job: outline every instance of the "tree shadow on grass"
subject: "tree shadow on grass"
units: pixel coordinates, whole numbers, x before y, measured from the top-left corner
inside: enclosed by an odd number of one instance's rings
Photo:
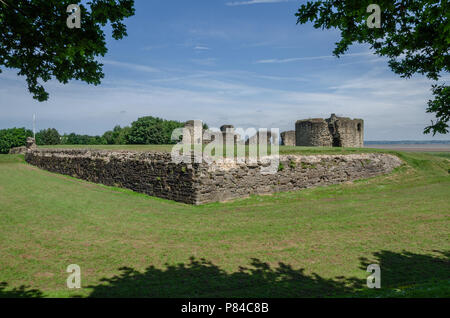
[[[150,266],[142,273],[127,266],[120,269],[121,273],[111,278],[102,278],[102,283],[96,286],[87,286],[93,290],[89,297],[158,297],[162,298],[187,297],[300,297],[367,296],[366,279],[351,277],[340,276],[333,279],[322,277],[316,274],[306,275],[303,269],[295,269],[290,265],[279,263],[277,267],[273,267],[257,259],[252,259],[251,266],[247,267],[241,267],[237,272],[229,273],[210,262],[203,259],[198,260],[192,257],[187,264],[180,264],[160,269]],[[450,278],[450,251],[433,251],[440,256],[417,254],[405,251],[399,253],[388,251],[375,252],[371,258],[360,258],[360,269],[365,272],[368,264],[379,264],[381,269],[381,291],[401,287],[432,283],[447,282]],[[24,286],[9,288],[7,282],[0,282],[0,298],[35,298],[44,296],[40,290]],[[371,293],[370,297],[378,295]],[[432,296],[425,293],[425,297]]]
[[[7,290],[6,289],[8,285],[6,282],[0,282],[0,298],[34,298],[43,297],[43,293],[40,290],[36,289],[31,289],[27,286],[22,285],[22,286]]]
[[[381,282],[382,288],[393,288],[405,286],[412,286],[435,281],[437,282],[450,279],[450,251],[432,251],[442,256],[436,257],[428,255],[417,254],[405,251],[401,253],[396,253],[389,251],[383,251],[372,254],[376,260],[376,263],[380,265],[381,273]],[[361,264],[360,268],[365,270],[371,262],[366,258],[360,258]]]
[[[241,267],[237,272],[229,273],[210,262],[203,259],[197,260],[193,256],[188,264],[179,264],[175,266],[169,266],[165,269],[160,269],[150,266],[142,273],[128,267],[120,268],[121,274],[108,279],[101,279],[105,284],[97,286],[88,286],[94,289],[90,297],[173,297],[177,298],[188,297],[291,297],[324,296],[336,291],[351,290],[342,282],[322,278],[318,275],[306,276],[303,269],[295,270],[289,265],[279,263],[278,267],[273,269],[266,263],[253,259],[249,268]]]
[[[271,268],[269,264],[253,258],[250,267],[241,267],[238,272],[228,273],[207,260],[191,257],[189,263],[172,266],[168,266],[164,269],[160,269],[150,266],[143,273],[128,267],[120,268],[121,273],[111,278],[102,278],[102,284],[88,287],[94,289],[89,297],[149,297],[172,298],[197,297],[327,297],[350,295],[348,296],[358,296],[358,292],[366,288],[366,279],[342,276],[331,279],[322,277],[316,274],[306,275],[303,269],[295,269],[291,266],[280,262],[277,267]],[[380,264],[382,276],[382,286],[387,287],[393,287],[405,284],[411,285],[436,280],[448,279],[450,274],[449,252],[440,252],[446,259],[429,255],[421,255],[407,252],[397,253],[386,251],[381,251],[373,255],[376,261],[369,262]],[[361,257],[361,269],[366,271],[368,263],[367,259]]]

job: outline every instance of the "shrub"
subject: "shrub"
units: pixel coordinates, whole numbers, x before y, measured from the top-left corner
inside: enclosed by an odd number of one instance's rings
[[[57,145],[61,143],[61,137],[57,130],[53,128],[43,130],[39,131],[36,135],[36,144],[39,145]]]
[[[13,128],[7,129],[0,130],[0,153],[7,154],[11,148],[16,147],[25,146],[27,137],[32,137],[33,135],[32,131],[24,128]]]
[[[102,137],[105,139],[106,143],[110,145],[111,144],[115,144],[113,136],[113,131],[106,131],[103,135]]]
[[[127,144],[129,139],[129,135],[131,130],[131,127],[127,126],[125,127],[123,127],[118,134],[116,141],[117,144]]]
[[[147,117],[142,117],[132,123],[130,131],[127,137],[127,143],[132,144],[173,144],[176,142],[171,140],[171,136],[174,129],[184,127],[184,123],[182,123],[177,121],[167,120],[150,116],[145,116]]]
[[[130,132],[131,128],[127,126],[122,128],[118,125],[116,126],[115,126],[113,130],[107,131],[104,134],[102,138],[104,138],[107,144],[126,144],[127,142],[128,136]]]
[[[72,145],[98,145],[107,144],[107,141],[104,137],[98,136],[80,135],[73,133],[72,133],[68,135],[64,135],[61,139],[63,144]]]

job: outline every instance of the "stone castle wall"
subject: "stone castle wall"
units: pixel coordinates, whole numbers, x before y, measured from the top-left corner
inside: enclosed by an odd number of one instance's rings
[[[9,154],[20,154],[25,155],[29,148],[30,149],[35,149],[37,148],[35,140],[33,137],[27,137],[25,146],[15,147],[11,148],[9,152]]]
[[[196,204],[195,180],[198,171],[192,167],[196,165],[179,164],[171,163],[171,153],[147,152],[133,152],[119,151],[115,152],[75,149],[39,149],[26,152],[25,158],[27,162],[42,169],[105,185],[126,188],[149,195],[191,204]]]
[[[295,131],[285,131],[280,134],[281,138],[281,144],[285,146],[295,146],[296,144],[296,138]]]
[[[352,119],[345,117],[337,117],[333,113],[329,119],[316,118],[312,119],[300,120],[296,122],[296,146],[311,146],[334,147],[353,147],[362,148],[364,145],[364,121],[361,119]]]
[[[338,119],[331,123],[335,128],[336,132],[339,136],[338,145],[336,146],[349,147],[357,147],[361,148],[364,144],[364,138],[363,134],[364,130],[364,124],[363,120],[357,119],[343,118],[337,117]]]
[[[27,151],[27,147],[25,146],[22,146],[18,147],[14,147],[10,149],[9,154],[26,154]]]
[[[374,176],[391,172],[396,167],[402,163],[398,157],[386,154],[354,154],[350,155],[320,155],[310,156],[292,155],[280,156],[280,164],[277,173],[264,175],[260,174],[261,163],[252,165],[246,164],[236,164],[232,165],[214,164],[209,166],[199,165],[200,173],[199,184],[198,203],[204,203],[218,201],[225,201],[238,198],[247,197],[254,194],[269,194],[279,192],[291,191],[306,188],[335,184]]]
[[[53,172],[68,175],[96,183],[127,188],[141,193],[189,204],[199,204],[245,197],[254,194],[265,194],[338,183],[387,173],[401,164],[401,160],[394,156],[385,154],[324,155],[310,156],[290,155],[281,157],[278,172],[274,174],[261,174],[261,169],[265,164],[260,162],[252,164],[248,163],[216,163],[209,165],[205,162],[197,164],[172,163],[170,153],[148,153],[119,151],[115,152],[105,151],[58,149],[29,149],[25,156],[27,162],[40,168]]]
[[[247,145],[256,145],[261,143],[265,143],[269,145],[271,144],[272,134],[270,130],[262,132],[263,131],[260,131],[256,132],[256,134],[248,138],[246,142],[244,143]]]
[[[191,120],[186,122],[184,128],[185,128],[183,131],[182,142],[186,144],[198,144],[202,143],[203,136],[204,132],[203,125],[202,121],[198,120]]]
[[[308,120],[301,120],[296,122],[296,146],[324,146],[331,147],[333,142],[331,135],[329,131],[328,124],[324,119],[310,119]]]

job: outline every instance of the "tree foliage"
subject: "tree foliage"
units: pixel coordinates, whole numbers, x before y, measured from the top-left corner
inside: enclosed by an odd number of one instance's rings
[[[24,128],[12,128],[8,129],[4,129],[0,130],[0,153],[4,154],[9,153],[10,148],[16,147],[25,146],[27,137],[32,137],[33,135],[32,131]]]
[[[177,121],[163,119],[150,116],[140,118],[132,123],[131,127],[127,126],[123,127],[117,125],[111,130],[107,131],[101,136],[94,136],[77,134],[75,133],[65,134],[61,136],[57,130],[53,128],[46,129],[39,131],[36,135],[36,143],[39,145],[99,145],[114,144],[118,145],[131,144],[173,144],[177,142],[170,139],[175,128],[183,128],[185,123]],[[34,135],[31,131],[24,128],[14,128],[8,129],[0,130],[0,153],[8,153],[10,148],[26,145],[26,138]],[[207,129],[208,125],[204,124],[203,128]]]
[[[448,122],[450,118],[450,87],[442,85],[433,85],[432,90],[434,95],[436,96],[434,100],[430,100],[428,103],[427,113],[435,113],[437,118],[441,118],[435,122],[432,121],[431,125],[425,129],[425,133],[433,132],[433,136],[437,132],[448,132]]]
[[[134,0],[87,0],[86,5],[80,4],[81,0],[1,0],[0,5],[0,66],[19,70],[18,75],[25,76],[29,90],[35,99],[42,101],[48,100],[49,95],[45,90],[41,82],[46,82],[53,78],[64,84],[73,79],[80,80],[90,84],[98,85],[103,77],[102,66],[95,58],[107,54],[105,34],[102,28],[109,23],[112,28],[112,37],[117,40],[121,39],[127,35],[126,26],[121,22],[134,14]],[[68,29],[66,22],[68,15],[66,11],[69,4],[79,4],[81,11],[81,28]]]
[[[61,143],[61,137],[57,130],[54,128],[48,128],[50,129],[46,129],[39,131],[36,135],[36,144],[39,145],[57,145]]]
[[[127,126],[122,128],[121,126],[117,125],[116,125],[112,131],[106,131],[103,136],[103,137],[106,141],[107,144],[127,144],[127,136],[129,135],[131,128]]]
[[[127,139],[127,143],[132,144],[172,144],[176,142],[171,140],[172,133],[174,129],[184,127],[184,123],[176,121],[170,120],[166,120],[150,116],[140,118],[136,121],[132,123],[130,132]]]
[[[71,145],[98,145],[107,144],[106,140],[103,137],[99,136],[79,135],[80,134],[70,133],[72,134],[65,135],[61,138],[61,142],[62,144]]]
[[[326,0],[322,1],[309,1],[301,6],[296,14],[298,24],[312,22],[315,28],[329,29],[334,28],[339,29],[341,33],[340,41],[336,43],[333,54],[338,57],[344,54],[353,43],[368,43],[377,55],[389,58],[389,65],[393,72],[403,77],[408,78],[417,73],[436,81],[441,77],[443,72],[450,72],[450,25],[448,20],[450,9],[449,0],[379,0],[375,1],[371,0]],[[447,133],[449,113],[448,94],[448,87],[444,84],[432,89],[436,100],[429,102],[428,112],[435,113],[437,121],[425,129],[424,133]],[[368,28],[366,21],[371,13],[367,13],[367,7],[373,3],[379,4],[381,11],[381,28]]]

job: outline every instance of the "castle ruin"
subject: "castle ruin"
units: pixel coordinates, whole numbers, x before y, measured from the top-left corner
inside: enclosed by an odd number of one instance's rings
[[[362,148],[364,145],[364,121],[361,119],[353,119],[346,117],[339,117],[333,114],[328,119],[314,118],[299,120],[295,123],[295,130],[287,131],[281,133],[281,144],[287,146],[334,147],[347,147]],[[225,144],[235,144],[244,143],[243,139],[235,130],[234,126],[229,124],[220,126],[220,132],[214,132],[204,128],[202,120],[191,120],[186,122],[182,140],[184,144],[208,144],[215,140],[218,133]],[[249,137],[244,144],[260,143],[260,131],[253,136]],[[264,136],[265,141],[270,144],[273,136],[269,130]]]
[[[235,132],[235,129],[233,125],[230,125],[226,124],[228,125],[223,125],[220,127],[220,131],[221,131],[223,136],[223,140],[224,144],[232,144],[230,145],[236,144],[240,142],[241,138],[239,134]]]
[[[317,118],[301,120],[297,121],[295,125],[295,146],[311,146],[334,147],[351,147],[362,148],[364,144],[364,121],[361,119],[352,119],[345,117],[339,117],[333,114],[327,119]],[[285,137],[282,141],[286,140],[292,143],[291,139]],[[283,143],[287,145],[291,144]]]
[[[254,135],[248,138],[245,143],[247,145],[255,145],[263,143],[270,144],[271,144],[272,134],[273,133],[269,130],[265,131],[256,131],[258,132]]]
[[[281,138],[281,141],[282,145],[287,146],[296,146],[296,133],[293,129],[292,131],[287,131],[283,132],[280,134]]]
[[[204,131],[202,121],[198,120],[190,120],[186,122],[184,127],[182,141],[186,144],[197,144],[202,143],[202,139]]]

